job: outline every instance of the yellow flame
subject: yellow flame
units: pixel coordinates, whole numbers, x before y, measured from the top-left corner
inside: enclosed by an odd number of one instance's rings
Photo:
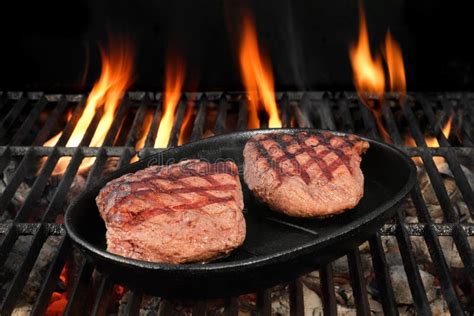
[[[360,5],[359,10],[359,33],[358,40],[355,44],[351,46],[349,51],[351,63],[354,75],[354,82],[359,96],[363,102],[368,105],[366,93],[375,94],[381,101],[383,98],[385,87],[385,79],[382,60],[379,55],[372,57],[370,47],[367,27],[363,8]]]
[[[143,148],[145,144],[153,119],[153,111],[152,109],[148,109],[147,113],[146,113],[142,127],[140,131],[140,135],[138,140],[136,143],[135,148],[137,151]],[[132,163],[138,161],[139,159],[138,155],[135,155],[131,160]]]
[[[240,43],[240,66],[244,84],[249,98],[249,111],[248,128],[258,128],[260,124],[258,116],[259,104],[259,99],[269,117],[269,127],[274,128],[281,127],[282,125],[279,115],[274,93],[274,85],[273,76],[269,60],[263,60],[259,49],[255,27],[250,15],[245,15],[243,23],[243,31]]]
[[[186,137],[188,136],[190,129],[191,123],[191,119],[193,115],[193,107],[192,103],[188,103],[188,105],[186,111],[185,116],[182,123],[179,136],[178,145],[181,145],[187,141]]]
[[[442,127],[441,131],[445,138],[449,138],[451,131],[454,114],[451,114],[449,118],[443,127]],[[425,141],[427,146],[435,148],[440,147],[438,140],[435,136],[425,136]],[[405,145],[412,147],[416,147],[416,143],[413,137],[409,136],[405,136]],[[445,159],[439,156],[433,157],[433,159],[437,166],[438,166],[444,163]],[[413,157],[413,159],[417,165],[422,165],[422,160],[418,157]]]
[[[99,79],[90,93],[83,112],[76,125],[66,145],[68,147],[77,147],[81,142],[97,111],[102,108],[103,112],[89,146],[94,147],[102,146],[103,142],[112,123],[121,98],[131,83],[133,68],[133,49],[130,43],[125,38],[121,38],[110,43],[110,48],[106,51],[101,48],[102,71]],[[69,157],[62,157],[58,162],[53,172],[53,175],[63,174],[68,166],[70,159]],[[79,171],[84,170],[91,166],[96,159],[92,157],[83,159]],[[54,146],[61,135],[61,133],[48,140],[44,145],[47,146]]]
[[[390,90],[394,92],[400,92],[404,97],[406,94],[406,79],[403,58],[400,46],[392,37],[390,32],[388,31],[386,35],[385,44],[385,54],[389,75]]]
[[[181,97],[181,93],[184,81],[185,73],[185,63],[177,55],[173,54],[166,64],[165,77],[165,87],[163,105],[164,112],[161,119],[154,145],[155,148],[164,148],[168,146],[170,136],[173,125],[175,115],[175,111]]]

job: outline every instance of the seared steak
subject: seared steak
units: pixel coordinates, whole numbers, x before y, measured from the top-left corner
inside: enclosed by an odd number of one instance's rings
[[[110,252],[127,257],[149,261],[168,263],[179,263],[205,261],[227,254],[244,242],[246,230],[243,214],[243,199],[237,166],[232,162],[221,162],[213,164],[197,160],[189,160],[167,166],[152,166],[132,174],[127,174],[108,183],[100,192],[96,199],[101,216],[104,220],[107,228],[107,248]]]
[[[262,134],[252,137],[247,143],[244,149],[244,180],[255,195],[268,204],[271,208],[291,216],[305,217],[326,216],[339,213],[356,205],[363,195],[364,179],[360,166],[361,159],[360,155],[367,150],[369,144],[354,135],[345,136],[338,136],[328,132],[313,134],[305,132],[300,132],[294,135],[280,133]]]

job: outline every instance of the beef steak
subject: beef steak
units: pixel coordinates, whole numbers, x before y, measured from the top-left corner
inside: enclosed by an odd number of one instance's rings
[[[132,174],[127,174],[108,183],[100,192],[96,199],[100,214],[106,224],[107,250],[118,255],[142,260],[167,263],[179,263],[205,261],[227,254],[244,242],[246,230],[243,214],[243,199],[237,166],[232,162],[210,163],[198,160],[188,160],[168,166],[152,166]]]
[[[282,133],[260,134],[253,137],[247,142],[244,151],[244,180],[256,196],[268,204],[271,208],[291,216],[303,217],[326,216],[339,213],[356,205],[363,195],[364,185],[364,179],[360,166],[361,159],[360,155],[368,149],[369,144],[354,135],[344,136],[338,136],[329,132],[316,133],[300,132],[293,135]]]

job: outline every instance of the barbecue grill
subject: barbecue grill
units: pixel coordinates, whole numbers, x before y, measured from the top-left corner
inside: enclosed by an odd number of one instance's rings
[[[127,299],[121,301],[120,314],[138,314],[147,296],[140,288],[129,288],[118,291],[113,279],[96,272],[93,264],[87,261],[72,245],[60,220],[83,158],[94,157],[94,164],[87,170],[84,188],[88,188],[103,175],[104,170],[118,168],[127,164],[137,155],[142,158],[162,150],[153,146],[161,114],[161,93],[131,92],[124,97],[102,147],[87,147],[98,124],[99,111],[88,128],[79,147],[65,147],[84,107],[86,95],[9,92],[2,92],[0,99],[0,169],[4,174],[4,186],[0,196],[0,210],[6,220],[0,220],[0,266],[2,270],[14,252],[20,238],[28,237],[28,247],[9,279],[2,275],[0,298],[0,311],[7,315],[17,308],[34,267],[47,239],[51,236],[57,236],[59,243],[31,305],[32,314],[37,315],[45,312],[58,285],[64,265],[74,257],[67,289],[66,314],[88,313],[103,314],[124,295]],[[410,93],[405,99],[389,94],[380,106],[384,122],[392,142],[411,157],[419,157],[428,176],[444,219],[441,223],[431,217],[418,182],[410,194],[418,222],[407,222],[404,207],[367,242],[376,283],[367,284],[359,247],[346,254],[357,314],[371,314],[370,292],[380,303],[385,314],[399,314],[383,242],[389,236],[395,236],[415,309],[418,314],[431,314],[430,302],[413,249],[412,237],[421,236],[426,244],[434,268],[431,272],[439,283],[441,295],[453,315],[474,311],[474,299],[461,296],[453,274],[444,256],[439,237],[448,235],[453,240],[463,266],[461,274],[466,284],[462,285],[465,293],[474,292],[474,258],[472,250],[474,235],[474,194],[463,166],[469,163],[473,166],[474,148],[473,93]],[[375,139],[382,139],[372,112],[361,103],[353,92],[285,92],[276,94],[283,127],[308,127],[362,134]],[[235,130],[245,130],[247,125],[247,97],[238,91],[184,94],[178,106],[169,145],[177,147],[187,107],[192,105],[194,113],[187,141],[194,141],[210,134],[216,135]],[[321,298],[324,314],[336,314],[338,310],[332,264],[319,269]],[[433,158],[438,156],[445,158],[468,212],[468,216],[460,216],[449,196],[440,171]],[[284,289],[288,291],[291,315],[302,315],[305,309],[304,278],[291,281]],[[272,289],[260,289],[256,294],[255,311],[268,316],[272,311]],[[237,315],[247,296],[223,298],[220,310],[230,315]],[[184,303],[194,315],[204,315],[214,302],[202,300]],[[135,148],[147,113],[152,113],[152,120],[143,148]],[[71,157],[66,172],[60,176],[51,175],[59,159],[66,156]],[[442,121],[452,114],[454,134],[448,139],[441,133]],[[440,148],[427,148],[424,136],[428,132],[436,135]],[[59,131],[63,131],[55,147],[43,147],[43,143]],[[169,300],[163,300],[159,311],[166,316],[173,308]],[[413,137],[416,147],[407,147],[403,138],[407,135]],[[24,184],[29,187],[21,202],[16,202]],[[48,192],[50,196],[45,206],[39,203]],[[9,179],[5,179],[6,171],[12,168]],[[70,112],[70,120],[63,119]],[[266,126],[264,117],[261,128]]]

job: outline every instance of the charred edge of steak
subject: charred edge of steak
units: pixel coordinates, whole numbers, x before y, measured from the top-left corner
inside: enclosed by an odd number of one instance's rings
[[[351,174],[353,173],[350,154],[347,154],[343,151],[348,148],[352,149],[358,154],[364,153],[370,145],[355,135],[339,136],[329,132],[324,132],[316,134],[310,134],[306,132],[299,132],[294,135],[281,133],[261,134],[253,137],[248,141],[255,147],[258,152],[267,162],[270,167],[274,170],[279,183],[281,185],[281,163],[288,160],[300,174],[299,174],[307,186],[312,181],[307,171],[315,162],[317,164],[325,178],[329,181],[333,179],[333,172],[338,169],[343,164]],[[280,157],[274,158],[271,151],[267,150],[262,142],[273,141],[283,153]],[[296,158],[299,155],[306,153],[310,158],[306,164],[301,165]],[[336,154],[338,158],[328,165],[324,159],[330,153]],[[288,146],[297,144],[300,148],[294,153],[289,152]],[[305,142],[310,138],[314,138],[318,141],[316,145],[309,145]],[[339,145],[335,146],[331,144],[331,140],[335,138],[341,141]],[[315,149],[321,145],[326,149],[316,154]]]

